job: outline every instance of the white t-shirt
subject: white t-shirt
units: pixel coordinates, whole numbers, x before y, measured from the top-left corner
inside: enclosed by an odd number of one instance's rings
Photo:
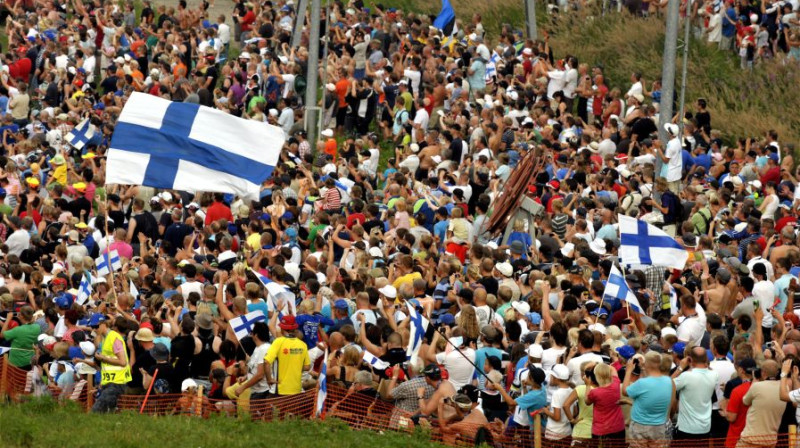
[[[690,342],[696,345],[700,344],[705,332],[705,326],[701,324],[699,316],[695,316],[684,319],[678,327],[677,332],[678,341]]]
[[[549,348],[543,351],[542,360],[542,366],[543,370],[547,371],[551,371],[556,364],[558,364],[558,358],[566,352],[566,347],[560,348]]]
[[[716,410],[719,409],[719,402],[724,399],[724,389],[727,382],[737,373],[734,365],[728,358],[718,360],[717,359],[710,361],[710,368],[718,373],[719,377],[719,381],[717,384],[716,391],[717,401],[713,403],[712,408]]]
[[[570,395],[572,391],[572,389],[568,387],[566,388],[559,388],[555,390],[552,396],[550,407],[553,412],[556,408],[561,408],[561,420],[555,420],[549,417],[547,420],[546,429],[548,438],[560,439],[567,436],[571,435],[572,429],[563,407],[564,403]]]
[[[570,376],[570,382],[576,386],[585,384],[582,379],[582,373],[580,366],[585,362],[595,362],[602,363],[603,359],[601,356],[591,352],[586,353],[572,358],[567,365]]]
[[[764,316],[761,323],[762,327],[771,328],[774,324],[774,320],[769,310],[775,300],[775,288],[773,282],[766,280],[754,283],[752,293],[754,300],[759,300],[759,305],[764,313]]]
[[[270,346],[270,343],[265,343],[255,348],[247,363],[247,379],[250,379],[258,373],[259,366],[262,364]],[[263,393],[269,390],[270,387],[265,376],[259,381],[251,387],[251,393]],[[273,372],[276,371],[273,365]]]
[[[677,138],[673,138],[668,142],[665,155],[669,160],[667,167],[666,180],[669,182],[679,181],[682,177],[682,150],[680,140]]]
[[[421,80],[421,72],[413,70],[405,69],[403,75],[410,81],[414,96],[419,96],[419,91]]]
[[[456,391],[464,386],[471,383],[475,372],[475,370],[472,364],[475,360],[475,351],[470,348],[463,348],[460,353],[455,349],[451,349],[450,353],[442,352],[437,354],[436,359],[438,363],[446,368],[449,374],[449,379]]]

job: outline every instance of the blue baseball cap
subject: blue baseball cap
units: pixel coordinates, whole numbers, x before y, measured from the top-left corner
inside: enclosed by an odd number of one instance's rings
[[[682,342],[678,342],[672,346],[672,351],[680,356],[683,356],[686,347],[686,343]]]
[[[286,221],[291,221],[294,217],[293,213],[292,213],[288,211],[281,216],[281,219],[288,220]]]
[[[262,213],[260,217],[260,219],[268,223],[272,222],[271,221],[271,216],[267,213]]]
[[[626,360],[632,358],[635,354],[635,349],[632,347],[628,345],[624,345],[622,346],[617,348],[616,350],[619,355]]]
[[[297,238],[298,234],[297,229],[293,227],[288,227],[285,232],[287,236],[291,239],[293,239]]]
[[[54,298],[54,302],[58,308],[63,309],[69,309],[74,301],[73,296],[69,293],[63,292]]]
[[[537,312],[532,312],[527,314],[528,319],[530,320],[533,325],[540,325],[542,320],[542,316]]]
[[[335,301],[334,306],[335,309],[345,310],[349,310],[349,306],[346,300],[342,299],[340,299]]]
[[[447,313],[442,315],[441,315],[439,319],[439,323],[443,325],[454,325],[455,323],[455,317],[451,314]]]
[[[108,320],[106,316],[100,313],[94,313],[88,320],[88,326],[91,327],[96,327],[100,325],[100,323],[104,322]]]

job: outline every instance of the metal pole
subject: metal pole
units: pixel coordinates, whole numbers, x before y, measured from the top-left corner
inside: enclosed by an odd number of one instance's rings
[[[307,7],[307,0],[299,0],[297,9],[296,14],[296,20],[295,25],[292,36],[291,46],[296,49],[300,46],[301,42],[302,33],[305,20],[305,14]]]
[[[319,61],[320,25],[321,0],[311,0],[310,25],[308,66],[307,73],[307,85],[305,102],[306,112],[306,131],[308,134],[308,140],[314,150],[316,150],[317,138],[316,113],[318,113],[317,102],[318,76],[317,72]]]
[[[677,40],[679,25],[679,18],[680,0],[669,0],[666,24],[666,29],[662,70],[662,83],[658,130],[659,134],[659,139],[665,146],[668,140],[668,136],[663,126],[672,121],[673,112],[675,69],[677,50]],[[657,156],[656,161],[656,175],[659,175],[661,168],[661,160]]]
[[[525,8],[527,27],[528,37],[533,40],[537,39],[537,26],[536,19],[535,0],[525,0]]]
[[[682,139],[684,128],[685,102],[686,85],[688,64],[689,47],[691,35],[690,36],[691,22],[691,8],[693,7],[694,1],[690,0],[687,6],[687,12],[685,20],[685,25],[683,46],[682,67],[682,75],[679,102],[679,119],[678,123],[679,129],[679,135]]]
[[[327,82],[328,56],[328,42],[331,28],[330,25],[330,0],[326,0],[325,19],[326,28],[325,30],[325,34],[321,39],[324,46],[323,51],[323,70],[321,75],[322,97],[322,103],[320,107],[320,113],[318,121],[318,130],[321,134],[324,125],[325,107],[325,98],[327,94],[327,90],[325,87]]]

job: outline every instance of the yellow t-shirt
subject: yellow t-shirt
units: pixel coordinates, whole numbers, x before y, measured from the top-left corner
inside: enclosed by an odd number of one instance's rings
[[[392,286],[399,290],[400,286],[406,283],[412,283],[416,279],[421,279],[422,275],[418,272],[414,271],[414,272],[404,275],[398,278],[393,282]]]
[[[65,163],[56,167],[53,173],[54,178],[57,183],[63,185],[67,185],[67,167]]]
[[[261,234],[257,233],[254,233],[247,237],[247,245],[253,250],[259,250],[261,247]]]
[[[302,374],[304,366],[310,366],[310,360],[306,344],[301,340],[294,338],[280,337],[273,342],[268,351],[265,357],[265,362],[271,364],[277,359],[277,395],[290,395],[297,394],[302,392]],[[273,377],[276,373],[273,371]]]

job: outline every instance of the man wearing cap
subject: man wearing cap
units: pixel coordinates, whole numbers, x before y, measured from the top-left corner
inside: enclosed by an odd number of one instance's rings
[[[514,414],[508,421],[508,428],[532,426],[532,419],[530,413],[543,408],[547,405],[547,395],[544,389],[546,374],[540,367],[532,367],[523,382],[521,395],[516,398],[511,397],[502,385],[495,384],[496,388],[509,406],[516,406],[516,410]]]
[[[277,376],[277,386],[276,391],[277,395],[294,395],[302,392],[302,373],[309,370],[311,366],[306,344],[297,338],[296,332],[298,326],[293,315],[285,315],[280,320],[279,327],[283,335],[274,340],[264,359],[267,370],[267,378],[273,378]],[[271,366],[277,360],[277,367],[273,373]]]

